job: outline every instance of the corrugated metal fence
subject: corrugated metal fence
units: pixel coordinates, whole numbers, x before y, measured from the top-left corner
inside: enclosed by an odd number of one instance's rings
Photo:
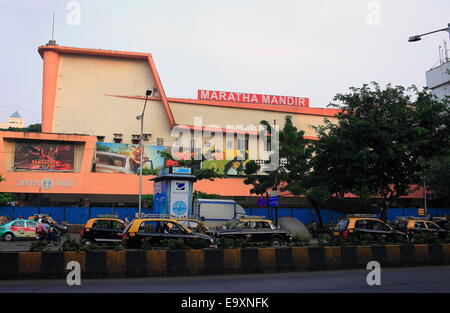
[[[1,206],[0,209],[0,216],[6,215],[14,219],[21,216],[26,218],[39,212],[43,214],[49,214],[57,221],[66,221],[70,224],[84,224],[89,218],[96,217],[100,214],[116,214],[123,220],[127,215],[133,217],[138,209],[134,207],[49,207],[40,207],[40,210],[36,207]],[[305,208],[280,208],[278,211],[278,217],[294,217],[306,224],[310,223],[314,221],[318,222],[318,217],[313,209]],[[392,220],[399,216],[418,216],[418,208],[391,208],[388,212],[388,220]],[[262,216],[274,219],[275,215],[275,209],[257,208],[246,208],[247,215]],[[325,209],[321,209],[320,212],[324,223],[335,221],[342,215],[332,210]],[[450,215],[450,208],[431,208],[427,210],[431,216],[439,216]],[[143,209],[143,213],[150,214],[152,209]]]

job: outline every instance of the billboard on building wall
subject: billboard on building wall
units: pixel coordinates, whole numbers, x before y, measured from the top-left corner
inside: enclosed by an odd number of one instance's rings
[[[248,158],[248,153],[238,150],[229,150],[222,152],[214,152],[208,155],[208,160],[202,162],[202,169],[214,169],[220,173],[229,176],[241,176],[245,175],[245,163],[249,161]]]
[[[95,169],[96,172],[102,172],[135,174],[139,173],[140,163],[140,148],[138,144],[103,143],[102,141],[96,144]],[[153,145],[144,145],[142,163],[143,161],[143,169],[159,170],[164,167],[164,158],[157,152],[165,150],[164,146]]]
[[[64,143],[38,142],[17,142],[15,147],[14,166],[15,169],[46,171],[70,171],[74,170],[74,147],[72,144]]]

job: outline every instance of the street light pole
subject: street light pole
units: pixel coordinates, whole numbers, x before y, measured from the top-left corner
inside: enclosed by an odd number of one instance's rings
[[[142,114],[137,116],[137,119],[140,119],[141,125],[140,131],[139,152],[140,163],[139,172],[139,202],[138,211],[139,217],[141,216],[142,206],[142,177],[143,157],[143,131],[144,115],[148,98],[152,93],[152,90],[148,89],[146,92],[146,97]]]
[[[414,42],[419,41],[423,38],[420,37],[427,35],[443,31],[447,31],[449,34],[450,37],[450,23],[448,23],[448,27],[446,28],[441,29],[426,33],[419,35],[415,35],[410,37],[408,41],[410,42]]]

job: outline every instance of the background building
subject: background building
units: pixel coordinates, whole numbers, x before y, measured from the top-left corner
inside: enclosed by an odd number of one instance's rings
[[[165,165],[157,151],[168,150],[178,140],[171,134],[176,126],[181,126],[192,134],[196,131],[223,131],[232,135],[223,137],[224,155],[231,151],[250,149],[253,132],[237,126],[259,125],[262,120],[273,121],[282,128],[286,116],[290,115],[296,127],[305,132],[305,138],[316,140],[313,126],[323,125],[325,117],[333,122],[339,110],[296,105],[286,105],[232,101],[221,99],[183,99],[167,97],[151,54],[143,53],[64,47],[53,44],[39,47],[38,51],[43,60],[42,133],[0,131],[0,175],[6,180],[1,183],[1,191],[16,194],[19,206],[64,206],[64,210],[76,206],[85,208],[77,212],[98,213],[97,207],[136,207],[139,179],[134,157],[140,136],[140,121],[135,118],[142,113],[147,89],[153,90],[148,100],[144,123],[143,139],[148,160],[144,165],[150,169],[157,170]],[[248,208],[257,208],[257,196],[250,194],[251,187],[243,183],[244,178],[236,171],[227,178],[196,182],[193,188],[197,191],[218,194],[225,198],[231,198]],[[301,198],[284,197],[280,205],[285,209],[307,207],[307,203]],[[149,180],[152,176],[144,176],[143,194],[153,194],[153,183]],[[202,151],[210,149],[207,135],[201,144]],[[225,168],[226,164],[214,161],[211,166]],[[420,198],[420,191],[407,199]],[[196,121],[200,118],[203,124],[197,127]],[[423,200],[419,199],[414,205],[420,206]],[[258,210],[251,214],[262,214]]]
[[[9,117],[6,123],[0,123],[0,129],[16,128],[24,128],[26,127],[23,119],[18,112],[19,111],[16,111]]]

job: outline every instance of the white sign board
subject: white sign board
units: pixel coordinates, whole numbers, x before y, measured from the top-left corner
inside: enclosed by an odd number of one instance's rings
[[[172,180],[171,183],[170,211],[170,214],[179,217],[187,217],[188,213],[188,209],[190,205],[189,202],[189,182],[184,180]]]

